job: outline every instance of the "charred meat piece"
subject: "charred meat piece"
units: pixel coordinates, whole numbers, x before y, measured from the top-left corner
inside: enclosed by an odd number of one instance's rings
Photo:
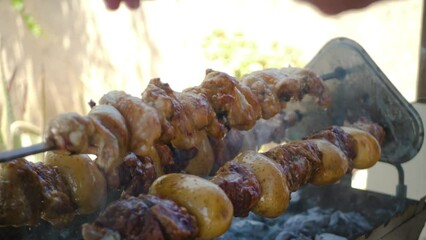
[[[41,189],[42,188],[37,174],[33,171],[33,167],[30,163],[23,159],[19,159],[8,163],[0,164],[0,210],[0,226],[22,226],[27,225],[32,226],[37,224],[40,220],[42,209],[41,202],[42,198]]]
[[[171,201],[149,196],[140,195],[139,197],[129,196],[114,202],[101,214],[93,224],[84,224],[82,228],[83,238],[87,240],[96,239],[105,239],[109,238],[113,239],[119,236],[123,239],[187,239],[195,237],[198,230],[196,226],[195,218],[188,214],[188,212]]]
[[[231,201],[233,205],[234,209],[234,216],[239,217],[246,217],[250,211],[259,200],[261,196],[261,191],[259,183],[256,177],[252,171],[248,168],[233,161],[231,161],[226,163],[223,167],[219,169],[215,176],[211,181],[219,186],[226,194]]]
[[[137,196],[143,193],[147,193],[149,188],[152,183],[157,177],[153,163],[153,161],[148,157],[144,157],[138,156],[133,153],[129,153],[124,159],[123,163],[118,167],[118,173],[120,181],[120,186],[124,188],[123,195]]]
[[[0,198],[0,225],[9,225],[20,226],[27,225],[32,226],[38,224],[40,218],[48,221],[55,226],[64,226],[70,223],[76,213],[76,205],[72,202],[68,187],[58,170],[54,167],[40,163],[32,163],[22,159],[12,162],[0,165],[0,187],[1,191]]]

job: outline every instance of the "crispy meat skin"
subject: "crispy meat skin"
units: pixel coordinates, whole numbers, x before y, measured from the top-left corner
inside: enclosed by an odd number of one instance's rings
[[[215,175],[211,181],[219,186],[226,194],[231,201],[233,205],[234,209],[234,216],[239,217],[246,217],[255,204],[258,202],[261,196],[261,191],[259,183],[254,174],[250,169],[234,161],[230,161],[225,164]]]
[[[202,93],[208,100],[214,110],[219,116],[223,116],[222,120],[225,125],[230,128],[234,128],[240,130],[247,130],[253,127],[257,119],[261,118],[261,110],[260,105],[253,94],[248,87],[238,83],[236,79],[227,74],[209,69],[207,69],[205,78],[200,87],[193,88],[187,90],[198,94]]]
[[[265,69],[260,71],[256,71],[242,76],[241,81],[250,88],[257,100],[261,104],[262,112],[262,117],[265,119],[269,119],[279,112],[279,111],[288,100],[301,100],[305,94],[308,94],[317,97],[320,105],[327,106],[330,104],[331,100],[329,92],[319,77],[313,72],[309,70],[297,68],[282,68],[280,69]]]
[[[198,130],[203,130],[205,129],[208,134],[213,137],[219,139],[223,138],[226,134],[227,130],[223,124],[219,122],[217,118],[216,113],[208,101],[204,94],[197,94],[193,92],[189,91],[183,91],[182,93],[174,92],[178,100],[181,101],[185,109],[187,109],[187,112],[191,113],[191,118],[194,127]]]
[[[26,225],[33,226],[37,224],[41,218],[48,221],[55,226],[64,226],[70,223],[75,214],[76,206],[71,200],[69,190],[63,179],[57,169],[51,166],[40,163],[32,163],[22,159],[0,165],[2,174],[0,176],[1,180],[0,185],[1,192],[0,197],[0,225],[10,225],[21,226]]]
[[[114,107],[125,117],[126,123],[130,137],[130,150],[138,155],[144,155],[153,147],[155,140],[159,138],[161,134],[160,118],[157,111],[152,107],[145,103],[141,100],[122,91],[111,91],[103,96],[99,101],[100,104],[110,105]]]
[[[84,224],[82,230],[83,238],[87,240],[96,239],[100,239],[103,237],[110,237],[118,234],[124,239],[187,239],[192,238],[197,234],[198,230],[194,217],[188,214],[188,212],[171,201],[162,199],[152,196],[146,196],[142,195],[138,197],[129,196],[114,202],[104,211],[100,215],[94,223],[90,224]]]
[[[196,129],[191,119],[191,112],[183,106],[182,102],[177,99],[174,92],[167,83],[162,83],[159,78],[156,78],[151,80],[148,87],[142,95],[142,99],[153,106],[160,113],[164,112],[165,121],[170,125],[166,127],[166,134],[169,128],[171,128],[173,132],[170,141],[173,146],[177,148],[186,149],[193,147],[198,140],[196,137]]]

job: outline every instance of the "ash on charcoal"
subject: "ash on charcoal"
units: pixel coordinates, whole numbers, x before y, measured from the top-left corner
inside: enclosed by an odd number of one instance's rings
[[[337,240],[352,239],[372,229],[373,228],[361,214],[356,212],[343,212],[338,210],[328,209],[322,209],[318,207],[313,207],[306,211],[295,214],[287,213],[275,219],[269,219],[260,217],[254,214],[250,214],[247,218],[235,218],[231,227],[228,232],[218,239],[263,239],[290,240],[294,239],[303,240],[310,240],[333,239]]]

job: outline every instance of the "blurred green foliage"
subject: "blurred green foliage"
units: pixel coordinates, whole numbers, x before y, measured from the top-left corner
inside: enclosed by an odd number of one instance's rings
[[[278,41],[273,41],[267,46],[261,46],[253,40],[247,38],[244,34],[239,32],[233,33],[227,33],[223,30],[216,29],[204,39],[203,46],[206,58],[212,61],[218,61],[227,66],[232,68],[234,76],[238,78],[245,74],[250,72],[267,68],[277,68],[289,66],[300,67],[306,65],[300,60],[301,56],[301,51],[297,48],[281,45]]]
[[[11,5],[20,15],[22,19],[26,26],[35,37],[39,37],[43,34],[41,26],[36,22],[34,18],[25,11],[24,4],[24,0],[10,0]]]

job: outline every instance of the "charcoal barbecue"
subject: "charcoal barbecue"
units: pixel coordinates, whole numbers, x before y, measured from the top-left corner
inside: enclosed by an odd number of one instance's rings
[[[406,198],[406,187],[404,183],[404,172],[401,164],[410,160],[418,153],[423,142],[424,131],[421,119],[417,112],[400,94],[362,48],[351,39],[339,38],[329,42],[306,67],[321,76],[331,93],[331,103],[326,111],[318,105],[315,98],[308,97],[299,102],[289,104],[288,111],[295,111],[302,116],[297,123],[287,129],[285,135],[288,140],[296,140],[332,125],[343,126],[346,121],[353,122],[361,118],[366,118],[382,126],[387,134],[382,145],[382,154],[381,161],[395,166],[398,172],[399,182],[394,196],[367,191],[357,190],[350,187],[350,175],[346,175],[338,184],[319,187],[308,185],[293,194],[288,211],[280,217],[273,219],[262,218],[251,213],[247,219],[234,218],[233,226],[220,239],[246,238],[285,239],[401,239],[402,235],[409,239],[417,239],[426,220],[425,199],[415,200]],[[62,229],[55,228],[44,222],[35,227],[0,227],[0,237],[6,238],[39,239],[60,239],[81,238],[81,225],[96,218],[98,213],[81,216],[77,216],[74,220],[72,226]],[[3,153],[2,157],[7,160],[42,151],[51,150],[52,146],[48,144],[41,144],[14,155],[14,152]]]

